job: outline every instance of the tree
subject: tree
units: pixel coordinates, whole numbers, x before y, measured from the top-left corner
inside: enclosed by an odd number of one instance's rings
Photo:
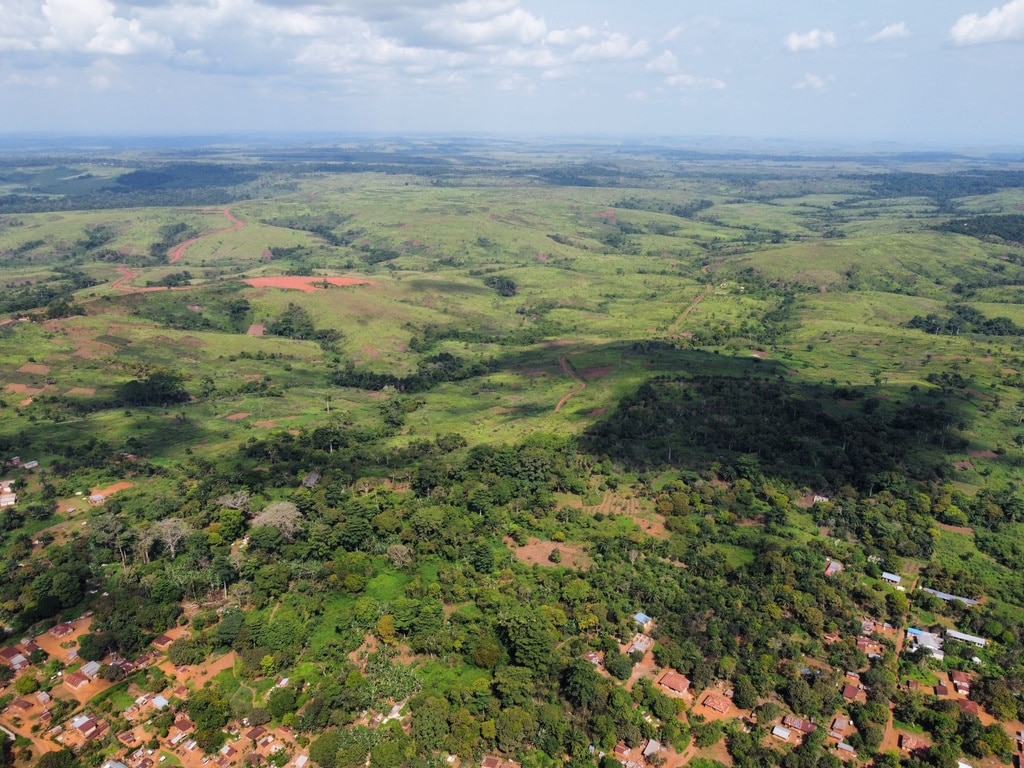
[[[279,720],[287,714],[295,711],[296,705],[296,696],[294,690],[289,687],[275,687],[268,698],[268,709],[275,719]]]
[[[268,505],[252,519],[252,527],[269,527],[277,530],[288,539],[293,538],[302,519],[301,511],[294,503],[287,501],[278,501]]]
[[[35,692],[39,690],[40,684],[38,680],[32,675],[23,675],[16,680],[14,686],[16,692],[21,695],[27,695]]]
[[[161,541],[169,550],[172,561],[176,556],[178,547],[181,543],[193,530],[192,526],[182,519],[176,518],[167,518],[156,522],[152,530],[157,540]]]

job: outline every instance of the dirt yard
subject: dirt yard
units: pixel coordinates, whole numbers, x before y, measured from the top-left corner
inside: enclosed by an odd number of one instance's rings
[[[26,363],[19,368],[17,372],[40,375],[47,375],[51,372],[49,366],[43,364],[31,363]]]
[[[325,284],[341,287],[368,284],[372,284],[367,280],[359,278],[327,276],[269,276],[263,277],[249,278],[243,281],[252,287],[263,288],[267,287],[298,290],[305,292],[314,292],[319,289]]]
[[[247,331],[248,336],[258,337],[262,337],[265,332],[265,326],[261,324],[251,324]]]
[[[505,537],[504,542],[512,551],[517,560],[529,564],[551,567],[562,566],[582,570],[589,568],[591,561],[580,545],[566,542],[554,542],[544,541],[531,537],[526,545],[520,547],[509,537]],[[550,561],[549,557],[554,549],[559,549],[562,556],[561,562],[556,564]]]
[[[235,421],[239,421],[246,418],[251,415],[249,413],[241,412],[237,412],[226,417],[225,416],[226,420],[234,422]]]
[[[120,481],[105,488],[92,489],[92,493],[97,494],[95,493],[101,494],[105,497],[108,497],[122,490],[129,488],[132,484],[127,481]]]

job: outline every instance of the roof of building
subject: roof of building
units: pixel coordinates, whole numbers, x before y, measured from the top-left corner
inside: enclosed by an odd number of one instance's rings
[[[73,688],[78,688],[88,683],[89,681],[87,677],[77,672],[73,672],[64,676],[64,680],[65,684]]]
[[[674,671],[668,671],[658,680],[658,684],[664,687],[679,693],[687,693],[691,682],[684,676]]]
[[[882,572],[881,577],[884,580],[891,583],[898,584],[901,582],[902,578],[900,575],[887,572]]]
[[[662,746],[660,742],[653,738],[649,739],[643,750],[644,757],[648,757],[655,754],[661,750]]]
[[[959,632],[959,631],[951,629],[947,629],[945,633],[946,637],[961,641],[966,642],[982,647],[988,643],[987,639],[982,637]]]
[[[56,637],[64,637],[74,632],[74,627],[70,624],[62,622],[57,624],[49,630],[50,634]]]
[[[642,626],[646,626],[652,619],[649,616],[642,612],[637,612],[633,617],[636,622]]]
[[[816,725],[807,720],[791,715],[786,715],[783,719],[783,724],[788,727],[806,734],[816,730]]]
[[[731,707],[732,702],[727,697],[718,694],[710,693],[703,700],[704,705],[713,710],[724,713]]]
[[[932,595],[939,599],[947,602],[954,601],[960,602],[966,605],[971,606],[980,604],[980,601],[928,588],[920,587],[918,590]]]
[[[847,699],[855,699],[859,692],[859,688],[853,684],[849,684],[843,687],[842,696]]]
[[[787,728],[780,725],[776,725],[772,730],[772,735],[783,740],[788,740],[792,732]]]
[[[101,666],[98,661],[89,661],[81,667],[80,672],[88,677],[92,678],[98,675]]]
[[[910,734],[901,734],[899,738],[899,747],[909,752],[927,748],[929,745],[924,741]]]

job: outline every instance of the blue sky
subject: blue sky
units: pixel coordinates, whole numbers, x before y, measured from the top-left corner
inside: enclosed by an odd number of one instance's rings
[[[751,137],[859,143],[894,142],[920,147],[1023,145],[1024,0],[993,5],[991,0],[649,0],[465,0],[457,3],[432,0],[0,0],[0,133],[363,132],[413,132]]]

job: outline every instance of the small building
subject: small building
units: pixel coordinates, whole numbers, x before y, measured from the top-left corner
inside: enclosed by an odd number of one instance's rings
[[[841,742],[836,745],[837,750],[853,755],[857,754],[855,750],[849,743]]]
[[[791,735],[791,731],[787,728],[780,725],[775,725],[772,730],[772,735],[784,741],[788,741]]]
[[[0,492],[0,508],[10,507],[16,505],[18,497],[16,493],[11,491]]]
[[[703,704],[710,709],[720,713],[724,713],[728,711],[732,704],[731,700],[721,694],[710,693],[703,699]]]
[[[603,662],[603,654],[600,652],[594,651],[591,651],[584,653],[583,658],[596,666],[600,666]]]
[[[179,731],[179,732],[186,733],[190,731],[194,728],[193,722],[185,716],[180,716],[173,722],[173,727]]]
[[[930,632],[924,630],[913,628],[907,629],[907,639],[913,646],[923,648],[928,651],[931,656],[939,660],[944,659],[943,642],[942,637]]]
[[[31,470],[35,469],[39,467],[39,462],[35,460],[31,460],[21,465],[23,469]]]
[[[652,738],[648,740],[648,741],[644,748],[642,753],[645,758],[648,758],[656,754],[662,750],[662,746],[659,741]]]
[[[829,577],[833,576],[841,572],[844,568],[843,564],[835,560],[829,560],[825,569],[824,574]]]
[[[631,750],[625,743],[620,741],[615,746],[613,749],[613,754],[617,757],[624,757],[629,755]]]
[[[901,584],[902,578],[900,575],[887,572],[882,572],[881,576],[882,580],[892,585],[897,586]]]
[[[947,629],[945,633],[946,638],[953,639],[962,642],[968,643],[977,647],[984,648],[988,642],[986,638],[962,633],[952,629]]]
[[[642,612],[638,612],[632,617],[642,632],[647,632],[650,628],[653,622],[653,620],[649,616]]]
[[[687,693],[690,686],[690,682],[685,676],[673,671],[666,671],[658,681],[658,684],[667,689],[682,694]]]
[[[105,500],[105,496],[101,493],[93,493],[88,496],[87,500],[90,505],[97,506],[104,504]]]
[[[63,638],[71,634],[75,631],[74,627],[70,624],[63,622],[56,625],[49,630],[49,634],[57,638]]]
[[[831,725],[831,730],[841,733],[848,729],[850,725],[849,719],[844,715],[837,715],[834,719]]]
[[[899,741],[899,748],[907,752],[913,752],[926,749],[930,746],[928,743],[910,734],[900,734]]]
[[[88,678],[78,672],[73,672],[64,676],[64,683],[71,688],[76,690],[88,684],[89,680]]]
[[[30,666],[30,662],[19,648],[12,646],[0,650],[0,661],[8,665],[16,672],[20,671]]]
[[[855,700],[860,691],[858,686],[852,684],[848,684],[843,687],[842,694],[843,698],[849,700]]]
[[[963,714],[972,715],[976,717],[980,715],[980,709],[977,703],[968,699],[957,699],[957,704]]]
[[[970,606],[979,605],[981,601],[928,588],[920,587],[919,591],[929,594],[945,602],[959,602],[965,605]]]
[[[632,639],[625,652],[628,655],[634,652],[639,652],[645,655],[654,645],[654,639],[642,633],[638,633]]]
[[[262,726],[257,726],[246,733],[246,738],[256,741],[266,734],[267,730]]]
[[[163,634],[156,637],[151,644],[162,650],[166,650],[173,642],[173,639]]]
[[[96,677],[99,673],[101,666],[99,662],[95,661],[91,661],[81,666],[80,672],[91,679]]]
[[[29,710],[33,707],[32,703],[24,699],[14,699],[8,706],[12,708],[24,712]]]
[[[154,707],[161,710],[165,708],[169,705],[169,700],[165,697],[161,695],[157,695],[152,698],[151,702]]]
[[[935,695],[940,697],[949,695],[949,688],[945,685],[940,683],[935,686]]]
[[[807,720],[791,715],[786,715],[783,719],[783,725],[793,730],[806,734],[813,733],[816,729],[816,725]]]

